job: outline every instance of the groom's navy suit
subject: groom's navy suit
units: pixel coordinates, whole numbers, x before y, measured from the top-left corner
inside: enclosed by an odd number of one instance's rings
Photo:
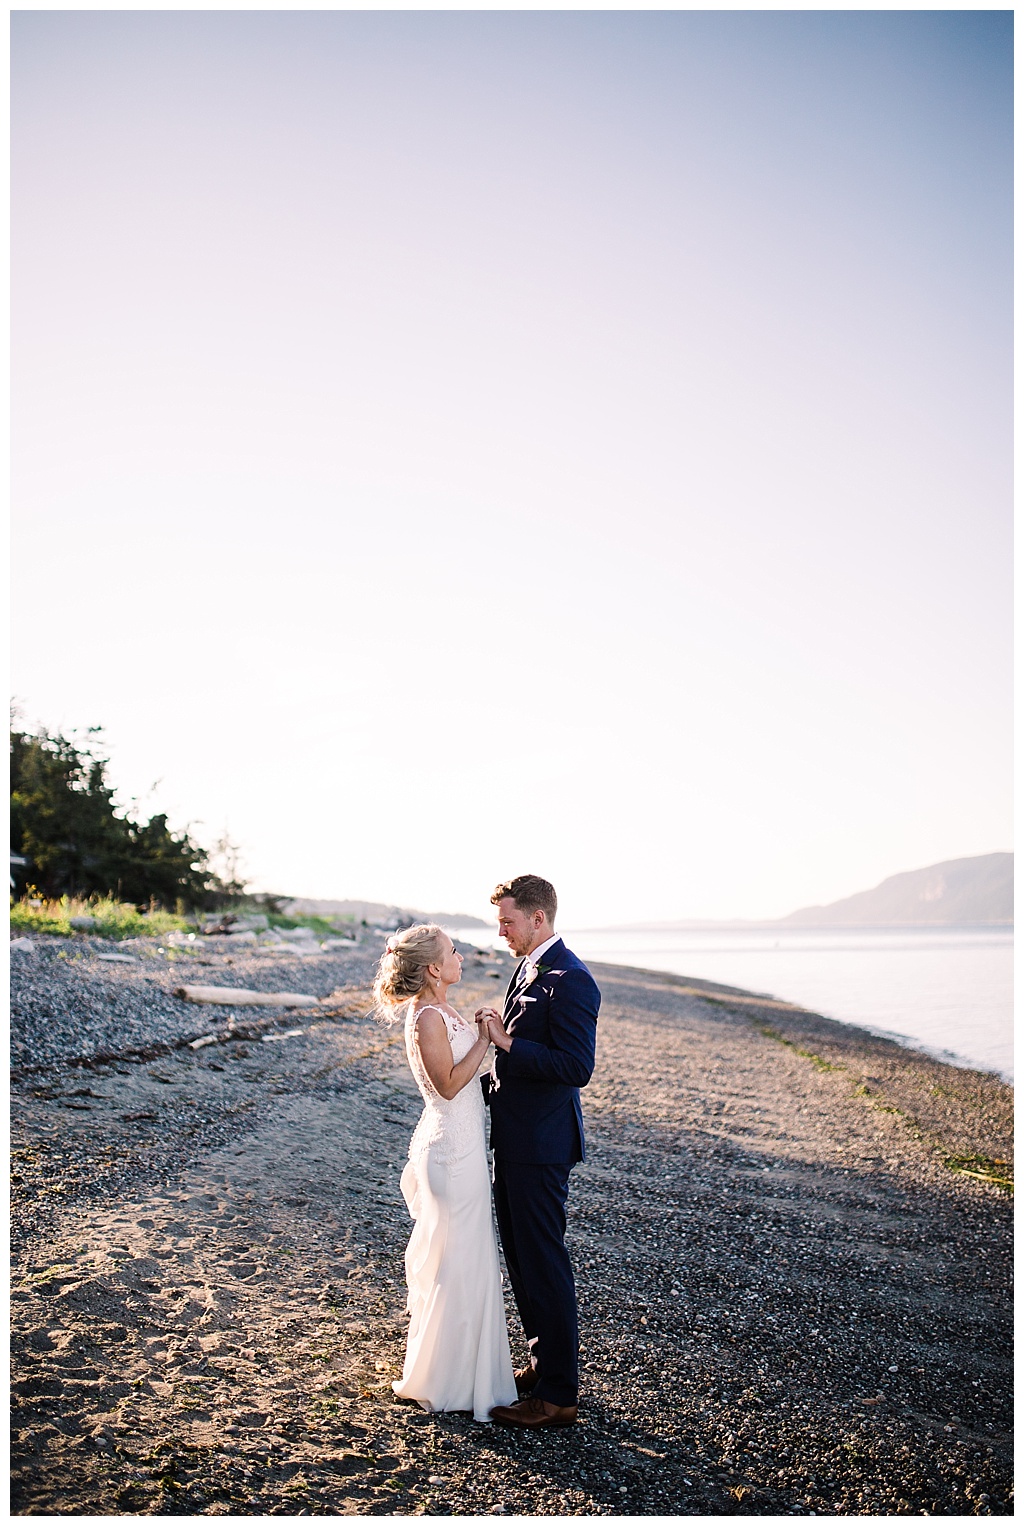
[[[510,1280],[538,1376],[532,1395],[560,1406],[578,1402],[578,1328],[574,1278],[564,1242],[569,1177],[573,1164],[586,1158],[579,1093],[593,1073],[600,992],[587,967],[559,939],[541,955],[537,977],[523,985],[524,959],[516,969],[505,998],[503,1021],[512,1043],[509,1051],[497,1049],[493,1077],[484,1079],[490,1109],[496,1215]]]

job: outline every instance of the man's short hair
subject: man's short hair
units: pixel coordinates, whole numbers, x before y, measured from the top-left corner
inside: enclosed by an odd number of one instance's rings
[[[503,898],[511,897],[519,910],[529,914],[539,910],[545,913],[550,924],[554,924],[557,908],[557,898],[553,885],[537,875],[525,874],[499,884],[490,897],[491,904],[498,905]]]

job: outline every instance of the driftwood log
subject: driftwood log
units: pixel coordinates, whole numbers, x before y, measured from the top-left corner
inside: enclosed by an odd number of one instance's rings
[[[238,988],[198,985],[185,985],[175,989],[175,995],[187,1001],[198,1003],[239,1006],[308,1007],[319,1005],[319,998],[314,995],[289,992],[265,992]]]

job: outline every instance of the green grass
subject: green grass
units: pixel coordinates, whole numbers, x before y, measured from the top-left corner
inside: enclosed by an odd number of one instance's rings
[[[1012,1168],[1005,1160],[988,1158],[980,1155],[947,1155],[944,1164],[951,1170],[989,1183],[1012,1195],[1014,1188]]]
[[[874,1095],[866,1084],[862,1083],[855,1087],[853,1095],[859,1097],[865,1098],[876,1111],[896,1114],[909,1119],[909,1115],[905,1113],[903,1109],[895,1105],[887,1104],[879,1100]]]
[[[301,926],[308,927],[321,937],[335,936],[340,933],[351,934],[355,926],[353,918],[331,918],[315,915],[306,915],[286,916],[281,914],[269,913],[268,918],[271,927],[293,929]],[[244,910],[240,915],[245,916]]]
[[[846,1066],[840,1062],[831,1062],[811,1051],[798,1047],[794,1041],[786,1038],[773,1028],[754,1019],[754,1025],[763,1035],[772,1039],[786,1047],[792,1048],[796,1054],[808,1059],[819,1071],[830,1071],[845,1070]]]
[[[150,935],[158,936],[174,930],[187,930],[191,924],[185,916],[156,909],[141,913],[134,905],[119,902],[110,896],[62,897],[58,900],[47,900],[26,895],[11,905],[10,921],[11,929],[18,934],[31,933],[73,936],[75,931],[70,924],[70,917],[89,915],[96,918],[96,927],[87,935],[117,939]]]
[[[902,1119],[914,1137],[931,1142],[933,1148],[941,1151],[944,1165],[952,1171],[987,1183],[1010,1195],[1014,1193],[1013,1168],[1006,1160],[974,1155],[953,1154],[932,1136],[927,1135],[915,1119],[899,1106],[880,1100],[864,1082],[854,1086],[852,1095],[861,1098],[876,1111],[896,1115]],[[842,1063],[827,1061],[812,1052],[802,1048],[770,1026],[753,1019],[754,1026],[765,1036],[791,1049],[797,1054],[809,1060],[820,1070],[842,1070],[846,1068]],[[954,1095],[940,1086],[932,1086],[933,1095]]]

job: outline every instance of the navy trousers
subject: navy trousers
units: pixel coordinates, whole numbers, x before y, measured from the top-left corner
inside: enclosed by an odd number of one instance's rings
[[[531,1395],[560,1406],[578,1403],[578,1320],[574,1279],[564,1239],[571,1164],[540,1164],[504,1163],[495,1155],[493,1176],[494,1198],[498,1228],[512,1289],[531,1353],[531,1362],[540,1375]]]

